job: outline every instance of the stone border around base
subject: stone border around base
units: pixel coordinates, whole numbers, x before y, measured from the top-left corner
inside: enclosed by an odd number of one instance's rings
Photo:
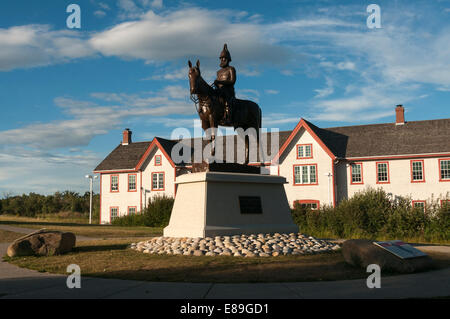
[[[150,240],[131,244],[131,249],[141,252],[150,254],[167,255],[204,256],[224,256],[247,257],[264,257],[290,255],[303,255],[329,252],[339,250],[340,246],[336,244],[306,236],[299,233],[282,234],[276,233],[274,234],[241,235],[227,236],[221,236],[201,238],[195,238],[155,237]]]

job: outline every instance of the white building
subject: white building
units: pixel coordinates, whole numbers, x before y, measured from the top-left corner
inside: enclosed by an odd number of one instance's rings
[[[279,132],[279,152],[271,155],[271,163],[276,166],[275,173],[285,177],[288,183],[284,186],[291,207],[297,202],[317,209],[322,205],[336,205],[340,200],[351,197],[357,192],[367,187],[382,188],[393,195],[411,197],[415,206],[424,205],[433,198],[446,200],[450,191],[450,119],[404,122],[404,107],[396,106],[396,123],[339,127],[322,129],[302,118],[292,131]],[[156,137],[150,142],[132,143],[131,133],[128,129],[124,131],[122,143],[106,157],[94,172],[100,174],[100,201],[101,223],[109,223],[113,217],[137,212],[143,209],[151,196],[159,195],[176,196],[175,177],[190,171],[190,165],[175,165],[170,156],[172,148],[177,142]]]

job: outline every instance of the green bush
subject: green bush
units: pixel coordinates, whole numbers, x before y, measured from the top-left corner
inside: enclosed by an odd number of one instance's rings
[[[160,227],[164,227],[168,225],[170,217],[174,202],[174,198],[170,197],[163,195],[165,196],[156,196],[152,198],[149,202],[148,207],[141,212],[133,215],[129,215],[116,218],[112,221],[112,225],[125,226],[137,226]]]
[[[430,203],[425,210],[413,208],[409,198],[397,197],[393,199],[382,189],[369,189],[356,193],[352,198],[341,201],[337,207],[324,206],[317,210],[306,209],[296,204],[292,211],[293,220],[300,228],[301,232],[320,237],[355,238],[384,239],[400,239],[404,240],[411,239],[417,240],[446,242],[450,241],[450,205],[441,206],[439,200]]]

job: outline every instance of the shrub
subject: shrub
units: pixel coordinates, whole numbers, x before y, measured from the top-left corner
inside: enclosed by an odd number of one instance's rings
[[[341,201],[336,208],[325,206],[317,210],[304,209],[299,205],[295,205],[292,211],[293,221],[299,225],[300,231],[315,236],[329,236],[341,238],[357,238],[382,239],[386,238],[406,240],[408,238],[416,240],[421,239],[427,241],[450,241],[450,205],[441,206],[438,200],[428,205],[425,211],[412,207],[410,198],[397,197],[393,199],[381,188],[376,190],[370,188],[355,194],[352,198]]]
[[[125,226],[137,226],[160,227],[164,227],[168,225],[170,217],[174,202],[174,198],[163,195],[164,196],[156,196],[152,198],[149,202],[148,207],[140,213],[133,215],[129,215],[116,218],[112,221],[112,225]]]

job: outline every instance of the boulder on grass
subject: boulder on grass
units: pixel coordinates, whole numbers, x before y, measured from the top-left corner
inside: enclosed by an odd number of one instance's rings
[[[400,273],[412,273],[434,268],[433,260],[428,256],[406,259],[402,259],[376,245],[371,240],[357,239],[355,240],[348,240],[343,243],[342,247],[342,251],[345,261],[353,266],[362,267],[366,269],[368,265],[373,264],[379,265],[382,271],[386,271]]]
[[[76,241],[76,237],[73,233],[67,232],[54,231],[42,229],[15,240],[7,249],[7,254],[9,257],[30,256],[34,255],[43,256],[47,256],[63,254],[71,251],[75,245]]]

